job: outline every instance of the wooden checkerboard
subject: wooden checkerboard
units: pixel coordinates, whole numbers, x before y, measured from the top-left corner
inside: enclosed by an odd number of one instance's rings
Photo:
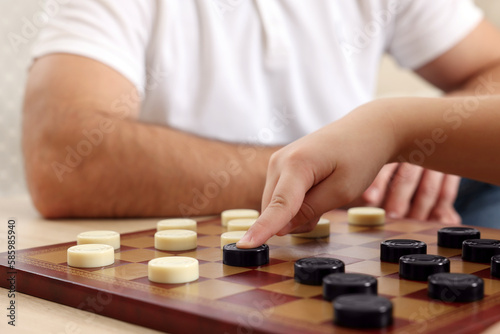
[[[68,267],[66,263],[66,251],[74,242],[18,251],[16,266],[16,289],[20,292],[143,326],[174,333],[202,332],[239,333],[281,332],[286,333],[348,333],[352,331],[333,325],[333,304],[322,299],[322,287],[297,284],[293,279],[293,265],[297,259],[314,256],[335,257],[346,263],[346,271],[374,275],[378,278],[379,294],[393,300],[395,323],[383,332],[440,332],[445,330],[451,333],[461,331],[478,332],[500,319],[500,280],[490,276],[489,265],[461,261],[461,250],[437,247],[437,231],[442,225],[409,221],[390,221],[382,227],[348,226],[345,213],[333,212],[325,216],[332,220],[330,238],[307,239],[288,236],[271,238],[268,243],[270,250],[270,263],[264,266],[244,268],[223,265],[219,235],[225,231],[218,218],[198,223],[198,248],[192,251],[176,252],[157,251],[154,247],[154,230],[122,234],[121,247],[115,254],[116,264],[102,268],[82,269]],[[451,272],[473,273],[485,280],[485,299],[471,303],[445,303],[427,298],[427,283],[399,279],[397,264],[381,263],[379,259],[380,241],[395,238],[417,239],[428,243],[428,253],[449,257],[451,264]],[[198,259],[200,264],[200,277],[197,281],[185,284],[159,284],[150,282],[147,277],[147,262],[153,258],[171,255],[191,256]],[[0,270],[1,286],[6,287],[10,269],[6,267],[6,253],[0,255],[2,263]],[[500,230],[480,228],[483,238],[500,239]]]

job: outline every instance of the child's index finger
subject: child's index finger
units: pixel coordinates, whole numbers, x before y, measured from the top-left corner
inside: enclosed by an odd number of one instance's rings
[[[275,188],[270,203],[264,210],[261,215],[237,244],[238,248],[253,248],[261,245],[283,228],[296,215],[300,208],[304,199],[305,195],[309,188],[305,180],[295,175],[295,173],[288,173],[286,172],[281,175]]]

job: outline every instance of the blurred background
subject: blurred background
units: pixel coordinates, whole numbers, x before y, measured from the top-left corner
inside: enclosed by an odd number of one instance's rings
[[[0,1],[0,143],[0,197],[23,195],[27,192],[23,176],[23,166],[20,148],[21,130],[20,124],[23,94],[29,60],[28,56],[30,48],[38,33],[39,28],[51,17],[42,10],[42,4],[48,2],[41,0],[18,0],[14,1]],[[440,92],[428,85],[409,71],[401,70],[389,57],[385,57],[381,64],[377,96],[397,96],[406,95],[435,96]],[[500,1],[482,0],[476,0],[477,4],[482,7],[487,17],[500,28]],[[36,24],[21,37],[21,31],[27,20]]]

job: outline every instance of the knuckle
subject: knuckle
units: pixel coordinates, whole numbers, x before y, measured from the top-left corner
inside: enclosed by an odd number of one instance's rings
[[[279,208],[287,208],[289,203],[287,199],[283,196],[278,194],[274,194],[276,195],[273,195],[269,204],[270,207]]]
[[[422,184],[419,190],[421,196],[430,197],[437,197],[441,189],[440,188],[437,184],[433,183],[425,183],[427,184]]]
[[[457,224],[457,225],[462,223],[462,220],[460,215],[454,212],[451,216],[451,220],[450,220],[452,223]]]
[[[301,217],[306,223],[310,224],[316,216],[316,213],[313,207],[308,203],[304,201],[299,211],[299,213]]]
[[[443,188],[441,192],[441,197],[444,199],[449,201],[450,202],[454,201],[457,195],[459,186],[459,185],[458,181],[457,183],[448,184],[445,186]]]
[[[400,216],[401,216],[405,217],[409,210],[409,203],[402,201],[389,201],[386,205],[386,210],[390,212],[392,212]]]
[[[272,154],[269,160],[269,164],[268,165],[270,169],[276,168],[278,167],[280,163],[279,162],[281,159],[281,155],[280,151],[277,151]]]
[[[293,149],[288,152],[287,157],[286,155],[287,160],[294,161],[302,161],[307,159],[308,155],[307,151],[302,149]]]
[[[406,163],[402,163],[400,167],[395,175],[395,180],[399,180],[397,181],[403,182],[407,180],[413,180],[421,176],[423,169],[424,168]]]
[[[438,207],[433,210],[433,216],[435,216],[437,220],[444,223],[455,224],[460,224],[461,222],[461,218],[452,207]]]
[[[269,202],[268,208],[270,208],[286,212],[288,215],[288,219],[291,220],[293,216],[293,213],[291,212],[290,205],[289,201],[283,196],[279,194],[275,194],[271,199],[270,204]]]
[[[315,221],[310,221],[300,225],[293,230],[293,233],[302,233],[309,232],[313,230],[315,226]]]
[[[305,150],[290,149],[285,151],[281,150],[273,153],[270,158],[268,165],[268,170],[281,170],[285,168],[302,172],[307,174],[309,170],[313,169],[310,163],[311,158]]]

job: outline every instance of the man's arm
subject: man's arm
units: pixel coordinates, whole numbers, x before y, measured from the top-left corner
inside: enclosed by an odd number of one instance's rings
[[[435,86],[446,92],[448,96],[453,96],[476,95],[478,85],[482,85],[484,81],[489,79],[496,82],[500,81],[500,34],[499,30],[487,21],[482,21],[472,32],[453,48],[436,59],[416,70],[416,73]],[[489,93],[494,94],[500,93],[500,87],[496,84]]]
[[[109,67],[85,57],[63,54],[54,54],[37,59],[30,72],[25,99],[23,127],[23,148],[28,186],[35,205],[42,215],[49,218],[68,217],[102,217],[169,216],[213,214],[228,208],[244,207],[259,208],[269,156],[276,149],[232,144],[201,138],[165,127],[137,121],[140,105],[137,91],[129,81]]]
[[[363,193],[363,199],[372,205],[381,205],[389,212],[395,213],[396,217],[402,217],[439,220],[447,223],[456,222],[459,218],[452,207],[457,192],[458,178],[452,175],[447,175],[407,164],[392,164],[384,167],[370,187]],[[446,92],[446,96],[461,96],[481,94],[495,95],[500,93],[500,32],[487,21],[483,21],[466,37],[454,47],[436,59],[416,70],[416,73],[435,86]],[[482,88],[484,83],[487,83],[487,91]]]

